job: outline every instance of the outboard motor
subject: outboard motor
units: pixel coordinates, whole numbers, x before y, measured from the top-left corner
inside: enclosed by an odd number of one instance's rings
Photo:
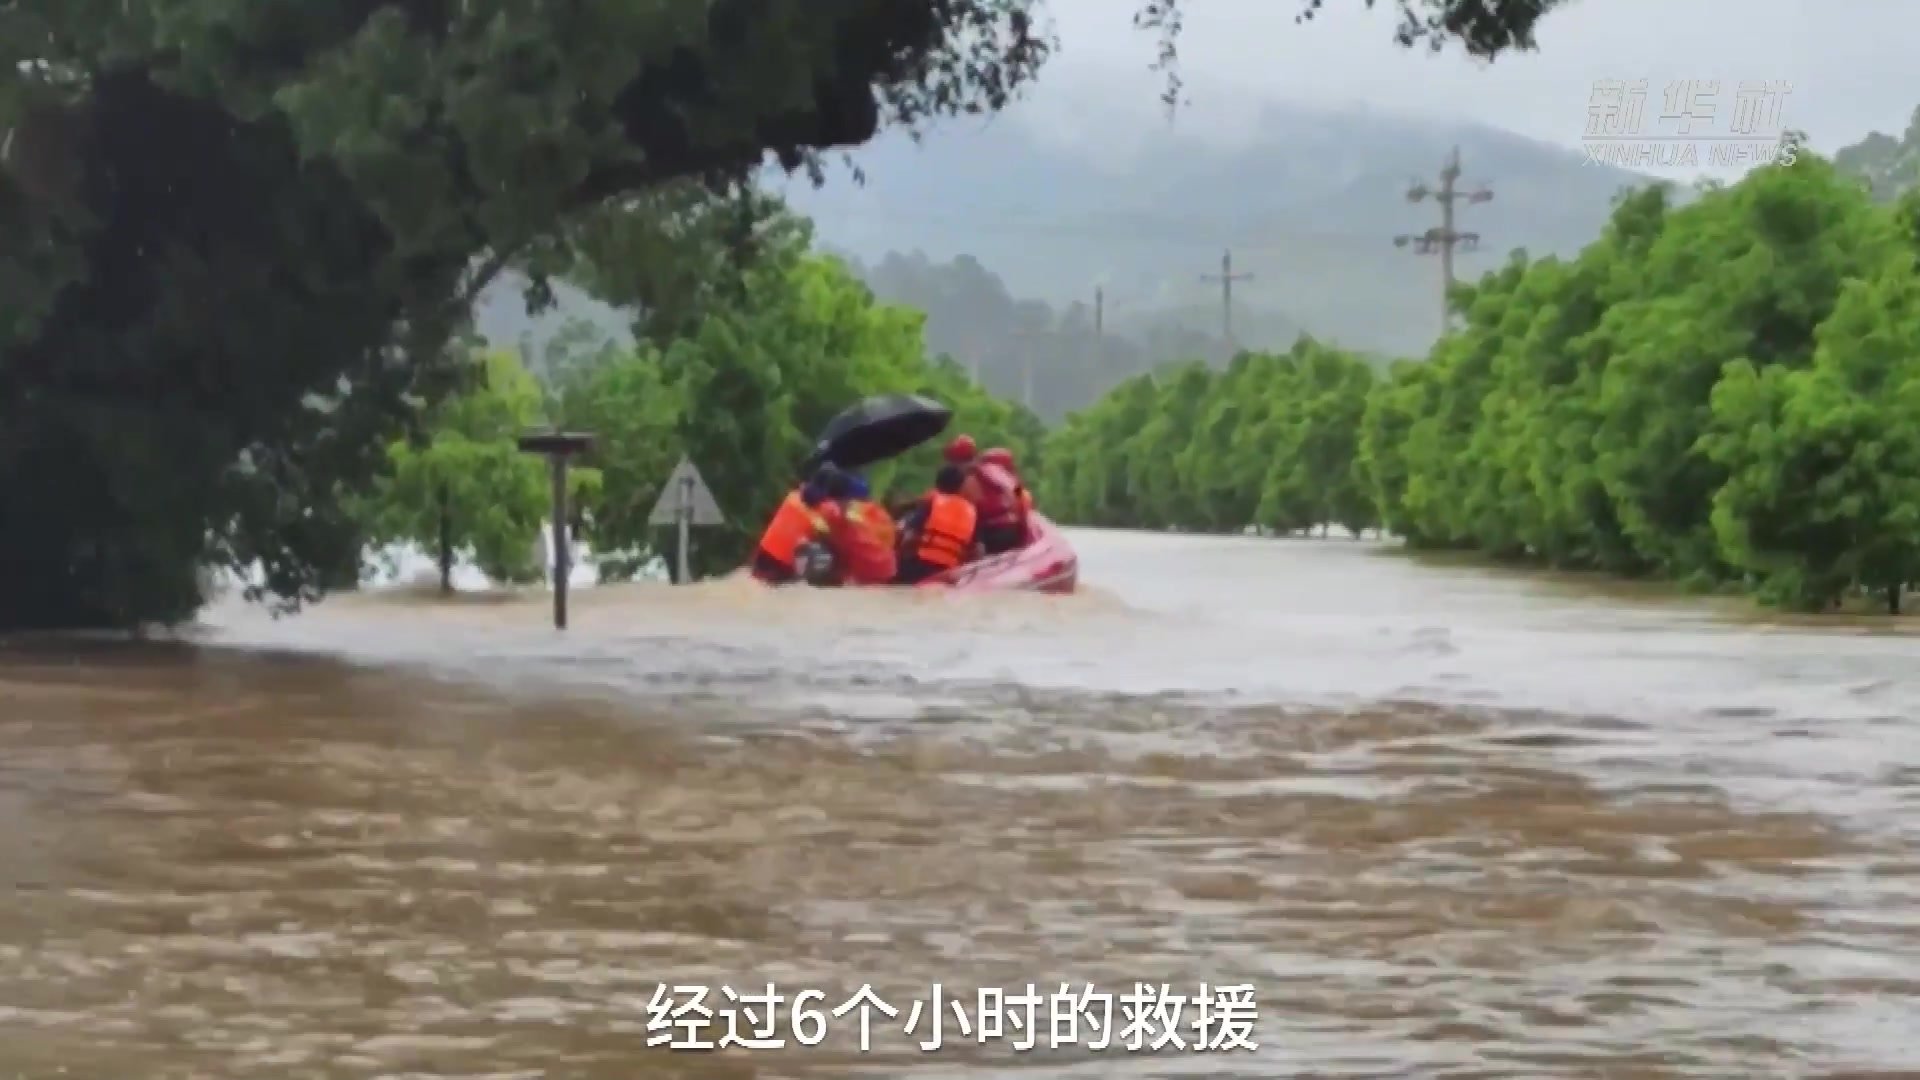
[[[795,567],[799,577],[810,586],[830,586],[836,583],[837,567],[835,556],[828,546],[816,541],[810,541],[798,546],[795,555]]]

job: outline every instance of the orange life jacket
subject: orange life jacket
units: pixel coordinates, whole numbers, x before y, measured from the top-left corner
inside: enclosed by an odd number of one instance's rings
[[[801,544],[824,533],[826,529],[826,522],[805,504],[797,489],[784,499],[766,528],[759,542],[759,550],[773,561],[789,569],[794,567],[797,550]]]
[[[937,493],[930,496],[915,555],[925,564],[945,568],[956,566],[964,561],[972,545],[978,519],[978,512],[972,503],[962,496]]]
[[[830,503],[821,511],[828,525],[829,537],[840,565],[843,580],[856,585],[875,585],[891,583],[897,572],[895,524],[884,509],[870,502],[858,499],[843,506]]]

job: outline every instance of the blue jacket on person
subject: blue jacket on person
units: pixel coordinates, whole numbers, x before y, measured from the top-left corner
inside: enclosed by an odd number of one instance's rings
[[[802,488],[801,497],[810,506],[816,506],[826,499],[849,499],[864,500],[870,498],[870,488],[866,480],[858,474],[843,470],[829,463],[821,466]]]

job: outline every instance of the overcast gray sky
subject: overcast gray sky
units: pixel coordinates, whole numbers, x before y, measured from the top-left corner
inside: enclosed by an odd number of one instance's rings
[[[1183,130],[1227,138],[1244,137],[1251,114],[1268,101],[1355,105],[1472,120],[1578,150],[1583,140],[1595,81],[1648,79],[1647,132],[1657,135],[1675,130],[1659,122],[1663,86],[1677,80],[1721,80],[1717,125],[1724,132],[1732,114],[1733,87],[1742,80],[1786,80],[1792,87],[1781,108],[1780,125],[1808,131],[1815,149],[1829,153],[1874,129],[1898,133],[1920,100],[1920,67],[1913,59],[1920,38],[1920,0],[1578,0],[1542,21],[1538,51],[1478,65],[1453,51],[1437,55],[1399,48],[1390,40],[1396,17],[1390,0],[1369,13],[1360,0],[1331,0],[1311,24],[1294,25],[1300,0],[1186,0],[1190,12],[1181,48],[1191,101],[1177,121]],[[1135,0],[1048,0],[1064,47],[1016,117],[1055,138],[1086,146],[1160,117],[1151,36],[1130,27]]]

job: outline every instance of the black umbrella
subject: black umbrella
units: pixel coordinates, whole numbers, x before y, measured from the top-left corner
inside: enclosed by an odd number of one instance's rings
[[[826,425],[802,468],[808,474],[827,461],[846,469],[860,469],[905,453],[943,433],[952,420],[952,409],[923,395],[888,394],[869,397],[842,411]]]

